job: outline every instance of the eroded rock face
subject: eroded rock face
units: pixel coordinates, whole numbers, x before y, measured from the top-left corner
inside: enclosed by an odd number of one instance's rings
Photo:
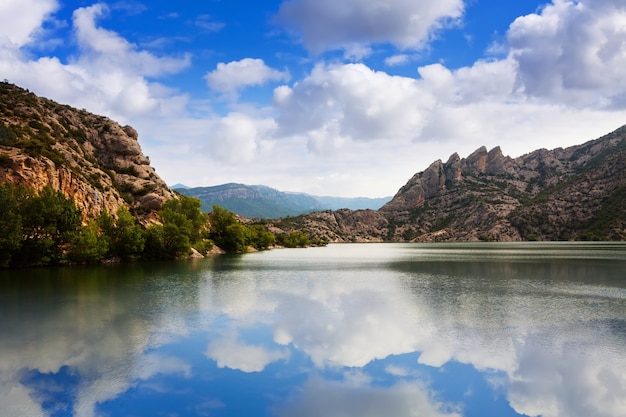
[[[140,147],[136,130],[129,126],[122,126],[110,119],[72,108],[35,95],[8,83],[0,83],[0,151],[2,158],[0,169],[0,182],[23,184],[37,191],[48,185],[72,198],[83,213],[85,219],[97,216],[103,209],[114,215],[123,204],[133,211],[142,223],[147,224],[156,221],[156,212],[165,200],[173,198],[174,194],[157,174]]]
[[[477,176],[485,174],[492,175],[503,175],[515,172],[513,160],[503,155],[501,149],[497,147],[489,151],[483,146],[478,149],[465,159],[461,159],[457,153],[452,154],[444,165],[441,160],[434,161],[425,171],[415,174],[391,201],[380,209],[384,212],[389,212],[401,210],[410,210],[422,206],[426,200],[440,195],[457,183],[463,180],[464,176]]]
[[[552,150],[541,149],[514,159],[504,156],[499,146],[489,151],[483,146],[464,159],[454,153],[444,165],[438,160],[426,170],[415,175],[380,211],[398,226],[394,233],[397,238],[411,236],[420,241],[458,241],[487,240],[510,241],[533,239],[551,240],[589,238],[626,239],[626,126],[599,139],[565,149],[559,148]]]
[[[384,242],[388,228],[388,221],[382,213],[372,210],[358,210],[354,211],[347,209],[341,209],[335,211],[327,210],[299,216],[300,220],[295,223],[294,227],[283,229],[270,225],[269,229],[276,233],[280,233],[289,232],[293,230],[301,230],[310,235],[313,239],[324,238],[333,243],[360,242]]]
[[[565,149],[558,148],[553,150],[540,149],[514,159],[504,155],[499,147],[488,150],[482,146],[466,158],[461,158],[455,153],[444,163],[438,159],[425,170],[416,174],[400,189],[393,199],[376,212],[347,211],[314,213],[302,217],[303,221],[298,226],[319,237],[327,237],[331,242],[370,241],[417,241],[422,242],[556,240],[589,239],[626,240],[626,126],[599,139]]]

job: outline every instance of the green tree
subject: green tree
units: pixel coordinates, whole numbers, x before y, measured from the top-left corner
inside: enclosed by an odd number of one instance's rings
[[[102,236],[106,241],[109,247],[108,256],[117,257],[123,260],[136,260],[141,256],[144,249],[145,241],[145,236],[143,230],[134,217],[124,205],[117,210],[115,219],[104,211],[98,218],[97,222],[102,232]]]
[[[284,233],[277,236],[277,242],[281,245],[290,248],[301,247],[305,247],[309,246],[310,242],[309,236],[305,233],[299,230],[290,232],[287,234]]]
[[[275,241],[275,235],[262,225],[257,224],[250,227],[250,242],[252,246],[259,250],[266,249],[274,245]]]
[[[227,240],[229,226],[236,225],[238,221],[234,214],[222,207],[217,205],[213,205],[213,209],[209,216],[210,222],[210,230],[209,237],[214,241],[216,245],[225,250],[228,251],[227,246],[231,245]]]
[[[148,259],[171,258],[183,257],[189,254],[192,246],[203,250],[209,246],[205,239],[208,233],[208,215],[200,210],[201,204],[200,200],[185,196],[178,196],[177,198],[166,201],[163,205],[159,213],[161,224],[150,226],[146,231],[146,243],[144,257]]]
[[[80,229],[82,218],[81,212],[75,205],[72,199],[65,197],[61,191],[54,191],[49,185],[42,189],[39,195],[24,193],[18,200],[18,205],[22,218],[22,228],[23,242],[19,252],[16,257],[20,265],[36,265],[59,264],[68,261],[66,256],[70,245],[76,238]]]
[[[22,220],[18,208],[18,204],[16,198],[15,186],[10,183],[5,185],[0,183],[0,268],[5,268],[9,266],[14,254],[20,249],[22,242]]]
[[[191,237],[194,232],[192,222],[183,213],[177,212],[169,207],[165,207],[161,213],[161,217],[163,224],[163,246],[168,257],[179,257],[187,255],[191,248]]]
[[[72,262],[83,263],[93,263],[98,262],[104,259],[109,249],[108,240],[102,238],[102,234],[100,228],[95,220],[90,220],[87,225],[82,227],[69,253],[69,257]]]
[[[169,257],[166,251],[164,242],[165,236],[164,225],[156,224],[147,228],[145,232],[146,241],[145,242],[144,251],[142,255],[145,259],[164,259]]]
[[[179,195],[178,198],[169,200],[164,203],[162,209],[162,213],[170,210],[176,213],[182,214],[186,219],[190,223],[191,227],[188,231],[188,236],[191,243],[195,243],[201,240],[204,236],[203,232],[207,229],[208,215],[201,211],[201,201],[195,198],[182,195]]]
[[[222,240],[226,233],[227,227],[237,223],[235,215],[226,209],[218,205],[213,205],[212,210],[209,216],[211,228],[210,231],[210,236],[219,246],[219,242]]]
[[[246,250],[250,243],[250,229],[246,226],[240,223],[235,223],[226,227],[225,233],[221,241],[221,245],[218,244],[221,248],[228,252],[242,252]]]

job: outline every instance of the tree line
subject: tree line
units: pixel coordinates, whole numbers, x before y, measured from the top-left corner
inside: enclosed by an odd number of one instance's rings
[[[28,187],[9,183],[0,185],[0,268],[95,263],[111,260],[127,261],[182,258],[188,256],[193,248],[206,255],[215,245],[227,252],[243,252],[252,247],[258,250],[266,249],[277,244],[288,247],[309,246],[311,240],[304,232],[296,231],[288,233],[274,234],[262,224],[245,225],[238,220],[234,214],[219,206],[214,206],[211,214],[200,211],[201,203],[198,199],[181,195],[165,202],[158,213],[160,222],[144,228],[124,205],[113,215],[105,211],[94,219],[90,219],[84,224],[81,210],[75,206],[73,200],[47,186],[38,194]]]

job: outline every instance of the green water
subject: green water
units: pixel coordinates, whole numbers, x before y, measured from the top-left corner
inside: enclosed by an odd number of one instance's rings
[[[581,416],[626,416],[626,243],[546,243],[490,244],[351,244],[305,249],[286,249],[192,261],[86,267],[0,271],[0,416],[151,416],[155,415],[216,416]]]

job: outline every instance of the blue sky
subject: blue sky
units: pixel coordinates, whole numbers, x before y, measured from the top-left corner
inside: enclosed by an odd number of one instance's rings
[[[500,146],[505,154],[515,157],[538,148],[568,147],[603,135],[626,123],[626,4],[621,0],[419,0],[304,0],[249,2],[235,0],[123,1],[1,0],[0,5],[0,77],[49,98],[113,118],[138,130],[140,144],[159,174],[170,184],[205,186],[233,182],[268,185],[285,191],[300,191],[320,195],[381,197],[394,194],[410,177],[438,159],[446,160],[455,151],[463,158],[481,146]]]

